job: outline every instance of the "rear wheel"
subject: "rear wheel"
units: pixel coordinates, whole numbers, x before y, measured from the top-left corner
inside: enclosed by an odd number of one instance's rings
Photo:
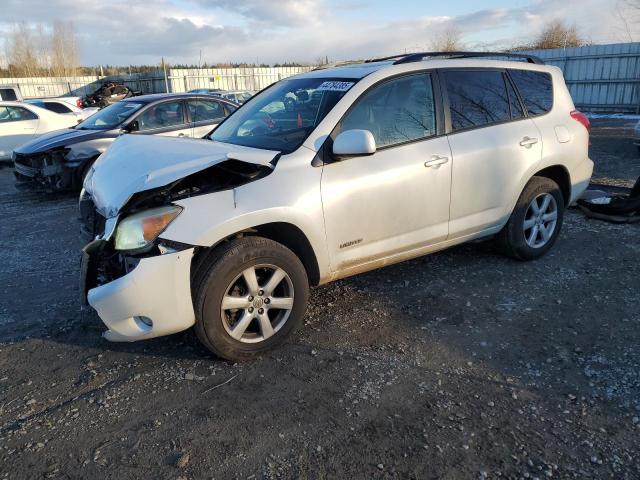
[[[498,239],[503,251],[508,255],[519,260],[531,260],[539,258],[548,252],[557,239],[563,222],[564,206],[564,200],[563,195],[557,183],[550,179],[543,177],[533,177],[525,187],[508,222],[500,233]]]
[[[244,237],[226,243],[214,251],[196,273],[194,280],[194,303],[196,314],[195,331],[199,339],[207,348],[220,357],[235,361],[248,360],[282,343],[286,338],[302,321],[308,298],[308,281],[304,267],[295,254],[279,243],[260,237]]]

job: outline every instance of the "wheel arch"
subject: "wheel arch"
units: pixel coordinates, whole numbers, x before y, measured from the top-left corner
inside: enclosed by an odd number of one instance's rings
[[[562,193],[565,205],[565,209],[569,205],[571,198],[571,189],[572,191],[570,175],[567,169],[561,165],[552,165],[536,172],[533,176],[545,177],[554,181],[558,184]]]
[[[242,236],[258,236],[270,239],[279,243],[290,249],[301,261],[305,269],[310,285],[314,286],[320,284],[320,270],[319,263],[311,243],[303,231],[294,224],[286,222],[272,222],[251,227],[234,233],[225,237],[210,247],[198,247],[192,261],[192,277],[193,279],[200,266],[204,264],[211,253],[221,244],[234,238]]]

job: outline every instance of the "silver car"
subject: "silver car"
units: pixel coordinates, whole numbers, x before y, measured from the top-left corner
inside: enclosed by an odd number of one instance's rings
[[[590,182],[593,166],[588,156],[589,121],[575,108],[559,69],[526,57],[527,62],[479,58],[479,54],[456,54],[454,59],[430,53],[408,55],[314,71],[282,80],[252,98],[217,127],[208,138],[194,141],[127,135],[119,138],[97,161],[85,180],[80,205],[93,240],[83,250],[82,274],[83,296],[107,326],[104,336],[111,341],[135,341],[169,334],[193,327],[201,342],[219,357],[245,361],[281,343],[302,321],[311,287],[480,238],[494,237],[506,254],[520,260],[535,260],[550,250],[559,236],[565,208],[578,198]]]
[[[57,191],[69,189],[80,190],[84,178],[95,160],[121,135],[130,134],[135,136],[150,135],[201,138],[208,133],[237,107],[236,103],[223,99],[214,99],[209,96],[194,94],[156,94],[129,98],[113,104],[97,112],[75,126],[41,135],[15,149],[13,156],[16,187],[45,189],[49,191]]]

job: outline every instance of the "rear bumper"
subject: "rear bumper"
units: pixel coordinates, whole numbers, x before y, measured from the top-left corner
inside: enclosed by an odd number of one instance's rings
[[[570,173],[571,183],[571,198],[567,206],[574,204],[582,195],[589,185],[593,172],[594,162],[587,158],[582,162]]]
[[[107,340],[128,342],[157,337],[174,333],[190,328],[196,322],[191,295],[190,269],[194,248],[184,250],[151,257],[142,258],[134,269],[123,276],[105,284],[87,290],[87,301],[96,311],[108,329],[103,335]],[[87,271],[91,272],[91,254],[85,254],[82,271],[85,277],[82,281],[81,291],[86,292]]]

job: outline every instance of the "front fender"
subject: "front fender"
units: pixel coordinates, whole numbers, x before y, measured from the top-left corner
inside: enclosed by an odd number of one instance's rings
[[[298,228],[307,238],[315,254],[321,277],[329,275],[328,254],[325,243],[321,206],[318,212],[311,204],[308,209],[284,206],[270,206],[262,209],[242,208],[237,196],[238,190],[226,190],[205,195],[197,196],[174,202],[185,209],[161,235],[161,238],[192,245],[210,247],[237,233],[270,223],[288,223]]]
[[[65,163],[67,167],[72,168],[77,167],[83,164],[88,160],[95,159],[105,151],[113,141],[113,138],[105,138],[101,139],[97,139],[72,145],[69,147],[69,151],[65,157]]]

